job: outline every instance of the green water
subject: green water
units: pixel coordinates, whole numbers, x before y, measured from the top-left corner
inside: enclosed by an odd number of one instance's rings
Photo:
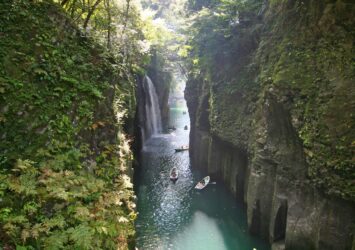
[[[267,245],[248,234],[247,230],[245,210],[238,204],[221,183],[208,185],[204,190],[198,191],[193,189],[195,183],[203,177],[200,173],[192,169],[189,163],[189,151],[175,153],[173,148],[188,144],[189,138],[189,130],[184,130],[185,125],[190,125],[188,113],[183,115],[183,111],[187,111],[186,105],[181,93],[175,93],[170,102],[170,124],[175,126],[177,130],[170,134],[160,134],[151,138],[145,145],[140,157],[141,166],[139,175],[136,179],[136,190],[138,198],[138,210],[139,214],[136,224],[138,249],[171,250],[218,250],[231,249],[250,250],[254,249],[263,250],[270,249]],[[169,172],[172,167],[177,167],[180,174],[176,184],[169,180]]]

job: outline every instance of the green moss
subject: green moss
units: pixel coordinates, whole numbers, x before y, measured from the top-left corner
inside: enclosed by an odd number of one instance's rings
[[[206,43],[197,39],[193,40],[194,59],[198,58],[199,64],[192,67],[190,75],[196,79],[208,79],[200,82],[197,90],[201,95],[205,95],[206,84],[209,88],[209,106],[196,112],[208,112],[211,132],[221,138],[251,151],[255,144],[251,135],[258,130],[253,122],[257,119],[256,106],[261,106],[267,93],[271,92],[291,115],[293,125],[303,144],[308,164],[308,177],[318,187],[326,193],[350,200],[355,200],[354,141],[355,132],[354,107],[355,91],[353,82],[355,77],[354,50],[353,42],[355,38],[354,8],[348,1],[323,2],[325,1],[270,1],[268,7],[263,10],[263,24],[257,17],[260,13],[260,8],[252,9],[245,13],[239,13],[241,24],[233,28],[223,24],[213,24],[219,27],[212,32],[209,28],[208,38],[213,40]],[[219,30],[232,30],[233,36],[221,39]],[[210,28],[207,21],[194,24],[202,26],[196,34],[203,33],[203,24]]]
[[[134,234],[132,200],[133,191],[123,177],[130,166],[131,153],[122,149],[127,143],[121,125],[127,121],[115,121],[115,113],[128,113],[125,119],[131,119],[134,115],[134,82],[123,77],[129,70],[122,66],[122,73],[112,62],[112,57],[102,48],[88,38],[81,37],[77,28],[71,24],[59,7],[46,0],[40,3],[19,0],[14,3],[1,3],[2,17],[0,21],[0,153],[0,200],[0,248],[20,246],[50,249],[117,249],[118,246],[127,247]],[[113,109],[114,102],[120,103],[119,109]],[[120,139],[116,138],[117,134],[121,134]]]
[[[339,16],[333,17],[336,5],[328,5],[328,12],[318,16],[314,16],[321,7],[314,4],[306,10],[299,11],[302,22],[298,22],[293,31],[284,33],[282,29],[277,29],[277,23],[282,20],[275,20],[276,25],[269,30],[273,39],[268,39],[258,51],[259,59],[263,74],[262,81],[266,89],[273,86],[280,99],[285,101],[285,96],[292,96],[292,99],[286,98],[294,120],[298,121],[295,126],[304,145],[309,167],[309,177],[320,187],[328,193],[347,199],[353,200],[355,196],[355,187],[352,182],[355,173],[353,169],[354,163],[352,157],[354,150],[352,145],[355,135],[352,102],[354,90],[350,83],[354,78],[353,55],[353,48],[349,45],[354,38],[354,29]],[[342,26],[324,24],[317,26],[320,22],[318,18],[323,21],[337,19]],[[296,6],[292,6],[296,9],[289,10],[289,15],[298,11]],[[343,9],[342,15],[347,16],[347,10]],[[325,28],[336,30],[336,32],[331,32]]]

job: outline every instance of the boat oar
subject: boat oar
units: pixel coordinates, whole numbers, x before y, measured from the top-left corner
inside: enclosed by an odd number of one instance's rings
[[[218,183],[215,182],[210,182],[206,185],[213,184],[211,185],[216,184]],[[191,187],[190,191],[196,190],[194,185],[193,187]]]

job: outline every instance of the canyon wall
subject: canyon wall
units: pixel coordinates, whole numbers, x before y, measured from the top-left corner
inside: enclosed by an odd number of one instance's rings
[[[162,52],[154,51],[153,49],[153,53],[150,65],[149,65],[147,73],[152,80],[155,86],[159,100],[159,104],[161,112],[162,121],[163,129],[166,129],[168,125],[169,115],[169,108],[168,103],[169,97],[170,85],[172,80],[172,76],[170,72],[166,68],[166,62],[163,56],[160,53]]]
[[[0,21],[0,209],[0,249],[89,249],[134,249],[135,236],[134,219],[135,219],[133,186],[130,179],[132,175],[132,156],[129,139],[132,133],[135,113],[135,76],[126,65],[91,37],[84,34],[63,9],[52,1],[18,1],[0,1],[1,16]]]
[[[192,166],[200,169],[214,178],[223,180],[238,200],[246,204],[249,229],[251,233],[258,235],[269,242],[274,249],[354,249],[353,240],[355,212],[354,199],[354,165],[353,156],[354,122],[352,117],[354,110],[354,66],[351,62],[354,54],[354,4],[349,1],[264,1],[256,11],[241,19],[235,31],[239,37],[235,38],[232,58],[216,58],[213,70],[204,69],[197,74],[190,74],[185,93],[191,118],[190,151]]]

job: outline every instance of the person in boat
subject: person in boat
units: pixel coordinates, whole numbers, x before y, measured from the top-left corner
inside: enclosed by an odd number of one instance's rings
[[[198,183],[196,187],[198,187],[198,189],[202,189],[205,185],[205,180],[203,179],[199,182]]]

